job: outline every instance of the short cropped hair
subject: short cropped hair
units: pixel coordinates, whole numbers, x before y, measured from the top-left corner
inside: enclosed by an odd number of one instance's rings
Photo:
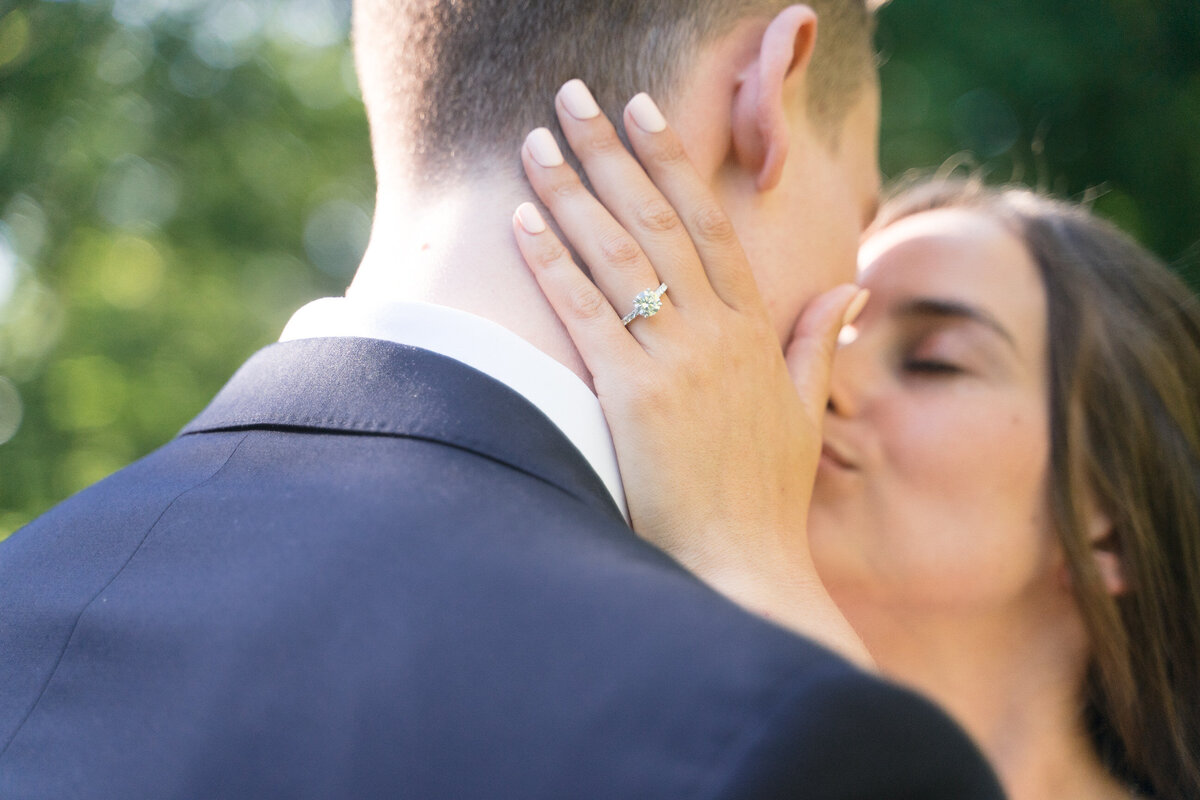
[[[558,88],[572,77],[585,80],[608,115],[618,120],[624,103],[637,92],[647,91],[667,109],[700,48],[728,31],[743,18],[773,16],[789,4],[783,0],[355,0],[353,33],[358,71],[371,123],[377,167],[382,173],[400,167],[412,178],[429,185],[452,182],[488,163],[516,165],[520,142],[531,128],[553,124],[552,99]],[[809,113],[832,141],[861,87],[874,79],[872,0],[808,0],[819,16],[817,44],[810,66]]]

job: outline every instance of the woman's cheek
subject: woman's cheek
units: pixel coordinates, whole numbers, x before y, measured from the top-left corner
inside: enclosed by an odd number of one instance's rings
[[[890,442],[887,449],[891,478],[884,493],[875,498],[876,516],[888,519],[895,571],[914,590],[955,602],[1001,600],[1019,590],[1034,576],[1043,562],[1049,534],[1044,525],[1044,485],[1048,465],[1047,434],[1040,420],[1025,409],[993,402],[984,414],[973,408],[929,407]]]

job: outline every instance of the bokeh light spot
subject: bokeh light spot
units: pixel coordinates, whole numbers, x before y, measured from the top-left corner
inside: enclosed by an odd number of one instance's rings
[[[53,362],[46,373],[47,411],[52,423],[60,430],[70,432],[102,428],[116,421],[127,399],[127,385],[119,366],[105,356],[84,356]]]
[[[10,12],[0,18],[0,71],[16,66],[28,52],[30,41],[30,25],[28,16],[21,10],[17,9]]]
[[[327,202],[317,208],[309,217],[305,226],[303,239],[305,250],[312,263],[324,272],[337,277],[349,277],[354,273],[366,248],[371,228],[371,217],[364,208],[347,200],[339,198]]]
[[[293,58],[288,65],[284,74],[289,86],[296,97],[310,109],[319,110],[332,108],[354,96],[347,88],[344,72],[344,58],[337,50],[329,49],[319,54],[310,53],[302,57]]]
[[[252,57],[259,42],[263,25],[262,8],[240,0],[225,0],[211,4],[192,33],[191,44],[193,52],[208,65],[217,69],[232,69]]]
[[[0,376],[0,445],[7,443],[16,434],[20,427],[23,415],[23,408],[21,396],[15,384],[7,378]]]
[[[185,16],[196,7],[204,4],[208,0],[113,0],[112,16],[119,22],[128,26],[147,26],[154,22],[163,14],[176,17]]]
[[[154,49],[149,34],[143,30],[128,28],[122,28],[115,32],[105,43],[98,55],[95,68],[97,77],[109,84],[118,86],[127,84],[141,77],[148,68],[154,56]]]
[[[97,288],[101,296],[112,305],[122,309],[133,310],[144,306],[155,297],[161,287],[165,270],[163,257],[155,246],[145,239],[133,236],[122,236],[114,240],[96,269]]]
[[[179,198],[179,186],[173,175],[165,169],[134,155],[127,155],[113,163],[101,182],[98,200],[100,214],[113,226],[126,228],[144,224],[156,227],[168,220],[175,212]]]
[[[7,225],[0,223],[0,323],[4,320],[4,310],[13,296],[17,283],[19,263],[17,257],[16,251],[11,241],[11,233]]]
[[[343,41],[349,29],[350,4],[333,0],[287,0],[280,3],[271,24],[271,38],[284,43],[291,42],[314,48],[332,47]]]
[[[35,264],[46,241],[48,223],[45,212],[39,203],[26,194],[18,194],[9,203],[4,213],[3,224],[7,225],[11,242],[19,260],[31,265]]]
[[[63,304],[55,294],[35,280],[24,279],[6,307],[0,307],[0,363],[8,374],[22,381],[31,379],[40,373],[40,365],[58,342],[62,332],[65,314]]]

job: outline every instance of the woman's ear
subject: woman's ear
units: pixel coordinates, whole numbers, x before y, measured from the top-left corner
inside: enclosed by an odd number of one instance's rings
[[[757,56],[743,71],[735,94],[732,115],[732,131],[734,154],[739,164],[756,175],[758,191],[772,190],[781,180],[791,141],[791,123],[787,114],[790,104],[803,100],[806,94],[803,89],[817,36],[817,14],[807,5],[793,5],[780,12],[770,23],[764,33]]]
[[[1124,559],[1123,549],[1108,514],[1102,511],[1092,501],[1089,515],[1088,532],[1092,555],[1097,571],[1108,593],[1113,596],[1121,596],[1129,590]]]
[[[1096,572],[1100,578],[1107,592],[1114,597],[1125,594],[1129,589],[1123,550],[1116,534],[1114,526],[1108,514],[1100,509],[1094,499],[1088,498],[1087,531],[1089,548]],[[1066,558],[1060,547],[1058,568],[1062,586],[1070,590],[1073,585],[1072,573]]]

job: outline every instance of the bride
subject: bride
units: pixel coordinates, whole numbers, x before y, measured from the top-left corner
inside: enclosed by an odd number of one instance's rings
[[[1018,189],[986,189],[972,182],[926,184],[886,203],[861,247],[859,287],[839,286],[811,301],[782,356],[738,242],[668,128],[656,123],[650,98],[640,94],[625,111],[625,129],[646,173],[629,157],[627,196],[603,196],[586,211],[556,207],[555,183],[577,179],[568,165],[546,169],[524,154],[529,181],[552,214],[572,213],[573,246],[586,236],[626,238],[659,258],[622,277],[645,292],[642,314],[620,319],[636,290],[607,298],[583,275],[532,204],[521,205],[513,221],[518,245],[586,362],[613,432],[634,528],[732,599],[936,699],[976,738],[1014,799],[1200,798],[1200,353],[1200,308],[1180,281],[1118,231],[1077,208]],[[563,126],[585,168],[592,148],[613,145],[614,128],[602,118]],[[677,214],[646,228],[632,204],[659,190]],[[629,264],[589,263],[593,273],[629,271]]]

